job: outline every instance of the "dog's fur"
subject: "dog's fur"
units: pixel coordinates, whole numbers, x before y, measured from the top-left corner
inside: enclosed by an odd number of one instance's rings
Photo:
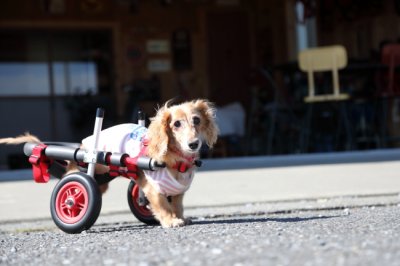
[[[166,163],[166,166],[177,180],[181,179],[182,175],[173,167],[177,161],[185,160],[186,157],[199,158],[199,152],[202,145],[203,141],[211,148],[216,143],[218,134],[218,128],[215,122],[215,110],[212,104],[206,100],[196,100],[176,105],[170,106],[169,101],[161,108],[157,112],[156,116],[152,118],[147,134],[149,141],[146,155],[160,162]],[[183,194],[172,196],[170,203],[165,196],[160,194],[147,180],[143,172],[139,171],[139,177],[136,181],[139,186],[144,192],[150,203],[151,209],[156,218],[163,227],[177,227],[190,223],[190,219],[185,219],[183,213]],[[10,138],[0,139],[0,143],[16,144],[27,142],[40,142],[38,138],[30,134],[26,134],[15,138]],[[96,169],[96,173],[103,173],[108,171],[108,167],[101,165],[97,165]],[[75,165],[70,163],[68,173],[78,171]],[[197,142],[197,146],[192,144]],[[105,191],[104,186],[101,190]]]

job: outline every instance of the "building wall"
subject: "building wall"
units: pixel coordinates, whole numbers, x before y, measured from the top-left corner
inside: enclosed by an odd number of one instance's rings
[[[286,1],[272,0],[174,0],[169,4],[162,4],[169,1],[153,0],[140,1],[120,0],[82,0],[78,1],[60,0],[45,1],[15,0],[3,2],[0,11],[0,29],[12,29],[93,30],[97,29],[110,30],[112,37],[111,63],[113,67],[111,95],[107,96],[116,106],[114,123],[125,122],[127,117],[126,111],[129,106],[129,94],[125,89],[139,79],[150,79],[155,73],[161,82],[160,99],[143,101],[139,104],[149,116],[153,115],[157,104],[177,96],[183,99],[212,96],[208,68],[209,63],[208,44],[207,19],[210,12],[240,11],[248,18],[248,36],[243,36],[249,43],[248,47],[250,56],[248,69],[265,64],[271,65],[285,62],[288,58],[287,36],[281,33],[286,31]],[[13,122],[7,123],[7,127],[2,129],[0,137],[16,135],[28,129],[43,139],[47,139],[56,136],[58,140],[76,140],[78,135],[68,128],[70,124],[67,111],[61,103],[63,99],[57,98],[57,115],[49,114],[53,111],[48,108],[51,101],[50,97],[38,99],[34,98],[29,99],[1,98],[0,103],[2,109],[18,106]],[[181,28],[190,32],[191,42],[192,68],[184,70],[171,69],[163,72],[150,72],[147,64],[153,60],[166,60],[172,64],[172,50],[162,53],[149,53],[146,46],[149,41],[164,41],[170,44],[173,33]],[[23,115],[33,110],[43,117],[39,123],[35,121],[37,116]],[[48,117],[56,117],[56,124],[47,123]],[[10,118],[4,113],[0,113],[0,121]],[[5,157],[1,154],[0,165],[5,163]],[[88,115],[88,125],[93,120]]]
[[[344,45],[348,51],[349,57],[354,58],[369,59],[374,51],[377,52],[382,41],[396,41],[400,36],[400,14],[396,12],[394,1],[385,0],[381,1],[368,1],[355,3],[347,7],[332,6],[322,10],[319,10],[318,21],[319,28],[318,32],[319,40],[319,45],[340,44]]]

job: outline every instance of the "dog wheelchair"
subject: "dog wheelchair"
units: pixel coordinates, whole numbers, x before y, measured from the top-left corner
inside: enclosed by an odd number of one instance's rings
[[[140,221],[146,224],[153,225],[158,223],[149,209],[149,203],[135,181],[138,177],[137,173],[138,169],[154,171],[165,166],[164,162],[160,164],[153,159],[141,156],[131,157],[127,154],[115,153],[96,150],[104,116],[104,110],[98,107],[94,129],[94,140],[93,147],[88,147],[84,150],[80,148],[80,143],[53,142],[33,143],[29,142],[24,145],[24,154],[29,157],[32,168],[34,181],[38,183],[47,183],[52,175],[60,180],[53,189],[50,205],[51,216],[55,224],[63,231],[67,233],[79,233],[90,228],[95,222],[99,216],[102,204],[102,196],[98,185],[107,184],[116,177],[121,176],[131,179],[127,193],[128,204],[133,215]],[[80,171],[65,175],[67,168],[67,161],[73,161],[78,164]],[[95,164],[101,164],[109,167],[109,172],[101,175],[95,175]],[[139,124],[144,126],[144,113],[139,113]]]

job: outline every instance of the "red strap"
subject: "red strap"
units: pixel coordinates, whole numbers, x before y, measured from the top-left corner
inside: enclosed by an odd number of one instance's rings
[[[174,166],[173,165],[173,169],[176,169],[178,172],[183,173],[187,172],[192,166],[193,165],[182,162],[176,162]]]
[[[137,163],[137,157],[133,158],[128,156],[124,158],[124,162],[128,171],[126,172],[127,176],[131,178],[132,179],[137,180],[138,178],[138,171],[136,163]]]
[[[149,140],[146,138],[144,138],[142,142],[142,147],[140,151],[136,157],[130,157],[128,156],[123,159],[124,162],[128,171],[126,173],[129,178],[136,180],[138,179],[138,174],[137,161],[140,156],[145,156],[147,153],[147,148]]]
[[[112,177],[116,177],[120,175],[119,168],[121,167],[113,165],[109,165],[109,175]]]
[[[43,144],[38,144],[33,148],[31,156],[29,157],[29,161],[32,165],[33,175],[34,181],[38,183],[46,183],[48,182],[50,178],[50,174],[48,173],[48,169],[50,162],[50,160],[45,156],[44,151],[46,149],[47,145]]]

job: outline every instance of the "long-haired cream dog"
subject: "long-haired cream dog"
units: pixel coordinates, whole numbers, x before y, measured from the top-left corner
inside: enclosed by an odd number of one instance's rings
[[[196,168],[195,162],[199,157],[200,149],[204,141],[210,148],[217,142],[218,130],[215,120],[215,110],[212,104],[206,100],[201,99],[170,106],[168,102],[162,107],[152,119],[148,130],[135,124],[121,124],[102,131],[99,140],[99,149],[115,152],[122,152],[127,153],[131,156],[136,156],[140,152],[160,162],[165,162],[167,167],[153,172],[147,171],[140,171],[137,183],[144,192],[149,201],[153,214],[163,227],[177,227],[190,223],[190,219],[185,219],[183,215],[183,197],[185,192],[191,184]],[[41,142],[35,136],[27,134],[14,138],[0,139],[0,143],[16,144],[27,142]],[[96,173],[108,172],[107,166],[97,165]],[[87,146],[94,138],[88,137],[82,141],[83,146]],[[70,163],[69,168],[69,173],[77,170],[74,164]],[[167,196],[172,196],[169,203]]]

